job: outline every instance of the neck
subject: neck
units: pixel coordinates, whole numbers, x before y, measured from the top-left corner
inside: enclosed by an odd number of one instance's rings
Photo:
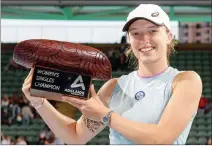
[[[139,67],[138,72],[139,76],[144,77],[148,77],[155,76],[161,73],[167,69],[169,65],[168,64],[166,60],[164,62],[164,59],[162,59],[158,60],[159,61],[153,63],[145,64],[141,62],[139,62]]]

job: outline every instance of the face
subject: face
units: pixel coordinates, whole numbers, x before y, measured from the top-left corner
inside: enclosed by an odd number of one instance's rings
[[[162,59],[167,62],[167,45],[171,42],[172,36],[171,38],[171,33],[168,33],[165,26],[158,26],[148,21],[141,19],[139,19],[130,25],[128,32],[129,40],[133,51],[138,60],[144,64],[150,64],[158,61]]]
[[[4,100],[8,100],[8,95],[6,94],[4,94]]]

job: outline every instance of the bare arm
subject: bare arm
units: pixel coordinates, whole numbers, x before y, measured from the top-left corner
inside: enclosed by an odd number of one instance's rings
[[[177,82],[170,100],[166,107],[164,112],[158,124],[148,124],[136,122],[127,119],[115,113],[111,114],[111,120],[110,127],[125,137],[137,144],[173,144],[174,142],[187,125],[192,117],[193,114],[197,111],[199,100],[201,96],[202,88],[202,83],[200,77],[194,72],[184,72],[177,76],[176,82]]]
[[[45,100],[41,108],[37,109],[37,111],[43,119],[48,126],[53,132],[54,134],[66,143],[72,143],[74,144],[79,142],[77,136],[75,128],[76,126],[76,121],[64,115],[59,112],[45,99]],[[71,129],[67,129],[67,125],[69,124],[73,125],[73,128]]]
[[[77,121],[66,116],[57,111],[47,100],[44,100],[43,106],[38,109],[37,110],[40,115],[48,126],[53,132],[53,133],[67,144],[84,144],[86,143],[101,131],[105,126],[101,125],[98,126],[96,131],[94,132],[93,132],[87,128],[87,126],[84,121],[83,123],[82,117]],[[26,97],[27,98],[32,102],[37,103],[35,102],[40,102],[39,98],[30,96],[30,94],[29,89],[31,85],[32,75],[32,69],[28,76],[23,85],[22,89]],[[99,95],[103,95],[100,97],[107,97],[109,98],[111,94],[116,83],[116,79],[112,79],[105,83],[102,87],[99,92]],[[101,98],[102,102],[106,102],[105,98]]]
[[[76,128],[71,124],[70,123],[67,127],[71,130],[69,131],[73,131],[73,129],[75,129],[78,137],[77,137],[80,142],[84,144],[91,140],[94,137],[106,127],[102,124],[97,124],[94,126],[98,128],[97,129],[93,131],[88,128],[88,124],[90,123],[86,124],[83,120],[83,114],[80,119],[77,121]],[[105,83],[101,88],[97,94],[98,94],[100,99],[104,104],[104,105],[108,106],[108,102],[110,98],[117,81],[117,80],[118,79],[114,78]]]

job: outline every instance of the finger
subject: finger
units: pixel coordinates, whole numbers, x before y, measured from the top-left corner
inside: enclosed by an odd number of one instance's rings
[[[77,108],[80,110],[82,106],[82,105],[77,104],[77,103],[67,101],[69,102],[66,102]]]
[[[61,101],[66,102],[79,109],[83,106],[74,102],[72,102],[68,100],[63,99],[63,100]]]
[[[32,82],[32,78],[34,69],[32,68],[26,79],[24,81],[23,85],[21,86],[23,86]]]
[[[27,95],[29,94],[29,90],[31,86],[31,84],[27,84],[22,87],[22,92],[23,90],[24,94],[28,94]]]
[[[33,69],[32,67],[28,75],[24,81],[24,83],[27,79],[28,81],[28,77],[29,79],[32,75],[34,71],[34,67]]]
[[[24,86],[30,84],[31,84],[32,80],[32,75],[30,76],[29,77],[27,80],[26,79],[22,86]]]
[[[22,92],[23,92],[25,97],[31,102],[35,101],[36,100],[37,101],[41,99],[43,97],[40,97],[36,96],[36,97],[31,95],[30,90],[31,84],[28,84],[22,87]],[[34,98],[36,99],[33,99]]]
[[[29,90],[31,86],[31,84],[27,84],[29,85],[26,85],[22,87],[22,92],[25,94],[23,95],[27,98],[30,97],[30,90]]]
[[[82,99],[79,99],[67,96],[62,96],[62,100],[66,100],[70,102],[73,102],[77,104],[84,105],[86,101]]]
[[[96,92],[94,88],[94,84],[92,84],[90,88],[91,96],[92,97],[97,96]]]

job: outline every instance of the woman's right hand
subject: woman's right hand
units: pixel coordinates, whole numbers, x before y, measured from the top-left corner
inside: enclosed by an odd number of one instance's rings
[[[26,98],[33,104],[42,104],[43,98],[39,97],[31,96],[30,94],[30,90],[32,79],[33,74],[34,70],[34,68],[31,68],[31,69],[27,77],[24,81],[22,88],[22,90]]]

